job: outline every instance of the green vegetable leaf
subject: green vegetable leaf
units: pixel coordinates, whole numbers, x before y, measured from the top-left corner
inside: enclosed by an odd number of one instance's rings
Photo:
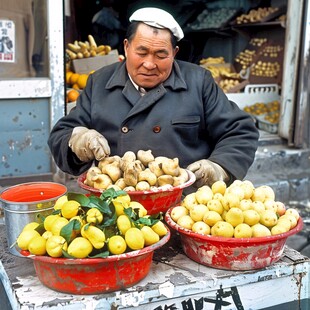
[[[110,225],[115,225],[116,223],[117,217],[116,213],[113,213],[112,215],[108,217],[104,217],[103,223],[101,225],[102,229],[104,227],[112,226]]]
[[[44,223],[40,223],[38,227],[35,228],[36,231],[41,235],[45,232]]]
[[[134,222],[136,222],[136,223],[145,225],[146,226],[152,226],[158,222],[159,221],[158,219],[154,219],[154,218],[149,217],[147,218],[140,218]]]
[[[130,207],[126,208],[124,208],[124,212],[131,220],[135,221],[139,219],[139,208],[136,208],[134,209]]]
[[[110,255],[109,251],[105,251],[103,252],[102,252],[92,256],[89,256],[89,258],[105,258],[109,256]]]
[[[69,255],[68,252],[62,249],[62,253],[65,258],[76,259],[76,257]]]
[[[127,195],[127,192],[122,190],[118,190],[117,192],[114,188],[110,188],[101,193],[103,194],[101,194],[100,198],[103,200],[106,200],[110,202],[113,198],[114,199],[119,196],[123,195]]]
[[[90,198],[90,201],[88,205],[89,208],[97,208],[100,212],[104,214],[108,214],[108,215],[112,213],[109,206],[109,203],[106,201],[101,200],[99,197],[94,197]]]
[[[117,229],[116,225],[112,225],[107,227],[103,227],[103,229],[102,229],[105,234],[106,238],[107,239],[119,233],[118,229]]]
[[[63,227],[62,228],[60,232],[60,235],[66,239],[67,243],[71,243],[69,242],[72,241],[75,236],[75,232],[73,231],[80,230],[81,228],[81,224],[77,219],[73,219]]]
[[[67,194],[68,200],[74,200],[80,203],[81,206],[87,206],[89,203],[89,197],[88,197],[85,195],[80,193],[76,193],[70,192]]]

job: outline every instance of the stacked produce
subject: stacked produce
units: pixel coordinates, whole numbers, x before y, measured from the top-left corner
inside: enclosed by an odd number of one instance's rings
[[[83,42],[81,41],[76,41],[73,43],[68,43],[66,51],[67,55],[69,56],[71,60],[99,56],[108,55],[111,50],[111,46],[107,45],[101,45],[97,46],[97,44],[95,40],[92,35],[88,35],[88,41]]]
[[[90,168],[87,172],[85,182],[83,183],[96,189],[106,189],[112,187],[117,190],[132,191],[146,191],[165,186],[170,187],[181,185],[188,181],[188,175],[186,170],[180,167],[178,158],[173,159],[162,156],[154,157],[151,150],[139,150],[136,155],[133,151],[127,151],[122,157],[118,156],[112,156],[105,158],[98,163],[98,166]]]
[[[277,13],[275,12],[280,12],[279,7],[261,7],[263,8],[252,9],[247,13],[246,14],[242,14],[236,18],[236,24],[240,24],[255,23],[264,21],[268,19],[271,15]]]
[[[142,204],[131,200],[129,195],[123,191],[116,191],[112,188],[103,193],[100,197],[92,196],[88,197],[82,194],[70,193],[59,198],[54,205],[54,212],[46,217],[41,219],[41,223],[31,222],[25,226],[16,241],[17,246],[22,250],[26,250],[35,255],[47,255],[51,257],[82,258],[105,257],[142,249],[159,241],[168,232],[166,227],[161,220],[161,214],[153,215],[148,215],[146,210]]]
[[[98,45],[92,35],[88,35],[88,40],[84,41],[77,41],[77,40],[72,43],[68,43],[66,50],[67,61],[66,80],[66,84],[68,88],[73,88],[74,90],[70,89],[70,93],[72,96],[67,96],[67,102],[73,102],[73,96],[76,98],[77,90],[82,90],[85,88],[87,81],[89,75],[95,71],[93,70],[89,69],[89,72],[81,72],[73,68],[72,64],[77,60],[81,59],[85,59],[105,56],[110,54],[111,50],[111,45]]]
[[[245,106],[243,110],[248,113],[254,116],[255,117],[262,116],[262,118],[272,124],[277,124],[279,121],[280,107],[280,103],[277,99],[273,101],[267,103],[257,102],[251,105]]]
[[[200,187],[197,191],[187,195],[179,206],[174,207],[171,212],[171,216],[172,220],[182,227],[199,234],[233,238],[241,238],[264,237],[284,233],[292,229],[296,226],[299,219],[299,215],[298,211],[292,208],[287,209],[283,203],[275,200],[275,194],[272,188],[266,185],[260,186],[255,188],[251,182],[247,180],[243,181],[237,180],[232,183],[228,188],[223,181],[216,181],[211,187],[207,186]]]
[[[231,65],[225,62],[224,57],[220,56],[218,57],[214,57],[202,58],[200,61],[200,65],[210,71],[213,77],[217,83],[225,93],[230,92],[233,88],[237,87],[242,84],[242,79],[239,73],[235,72]]]

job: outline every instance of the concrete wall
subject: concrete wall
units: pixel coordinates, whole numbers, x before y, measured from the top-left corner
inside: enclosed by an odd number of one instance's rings
[[[254,162],[249,170],[245,179],[252,181],[255,186],[264,185],[269,185],[276,191],[276,199],[286,203],[302,203],[310,201],[310,149],[290,149],[289,147],[282,145],[263,145],[258,148]]]

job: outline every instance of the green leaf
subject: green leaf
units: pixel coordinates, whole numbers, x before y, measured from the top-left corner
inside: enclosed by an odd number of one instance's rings
[[[62,228],[60,232],[60,235],[66,239],[67,243],[70,243],[74,237],[74,231],[82,229],[81,228],[81,223],[76,219],[72,219],[74,220],[68,221],[70,222],[63,227]]]
[[[76,259],[76,257],[69,255],[68,252],[62,249],[62,253],[65,258]]]
[[[105,258],[109,256],[110,255],[109,251],[105,251],[103,252],[102,252],[92,256],[89,256],[89,258]]]
[[[106,238],[107,239],[108,239],[113,236],[119,233],[119,232],[116,226],[114,225],[106,227],[105,227],[102,229],[105,234]]]
[[[45,232],[44,223],[40,223],[38,227],[35,228],[36,231],[41,235]]]
[[[106,227],[110,226],[115,225],[117,220],[117,216],[116,213],[113,213],[112,215],[108,217],[104,217],[103,224],[102,222],[101,227]]]
[[[87,206],[89,203],[89,198],[85,195],[80,193],[76,193],[70,192],[67,194],[68,200],[74,200],[80,203],[81,206]]]
[[[101,193],[103,194],[99,197],[103,200],[107,200],[110,201],[115,198],[122,195],[127,195],[127,192],[122,190],[118,190],[117,192],[114,188],[110,188]]]
[[[88,207],[91,208],[97,208],[101,213],[106,214],[110,214],[112,213],[109,206],[109,203],[105,201],[103,201],[99,199],[91,199],[89,204]]]
[[[92,223],[88,223],[86,224],[85,224],[83,229],[85,230],[85,231],[89,229],[89,227],[91,224]]]
[[[135,212],[135,210],[133,208],[129,207],[128,208],[124,208],[124,213],[128,216],[129,216],[130,219],[134,221],[138,219],[139,217],[137,212]]]
[[[148,218],[140,218],[136,221],[137,223],[142,224],[146,226],[152,226],[158,222],[159,221],[158,219],[154,219],[150,217]]]

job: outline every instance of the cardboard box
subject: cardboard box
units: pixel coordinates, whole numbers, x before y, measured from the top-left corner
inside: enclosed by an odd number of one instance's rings
[[[92,57],[84,58],[80,59],[76,59],[72,61],[73,69],[74,72],[82,74],[85,73],[87,74],[92,71],[119,61],[119,55],[117,50],[112,50],[108,55]]]

